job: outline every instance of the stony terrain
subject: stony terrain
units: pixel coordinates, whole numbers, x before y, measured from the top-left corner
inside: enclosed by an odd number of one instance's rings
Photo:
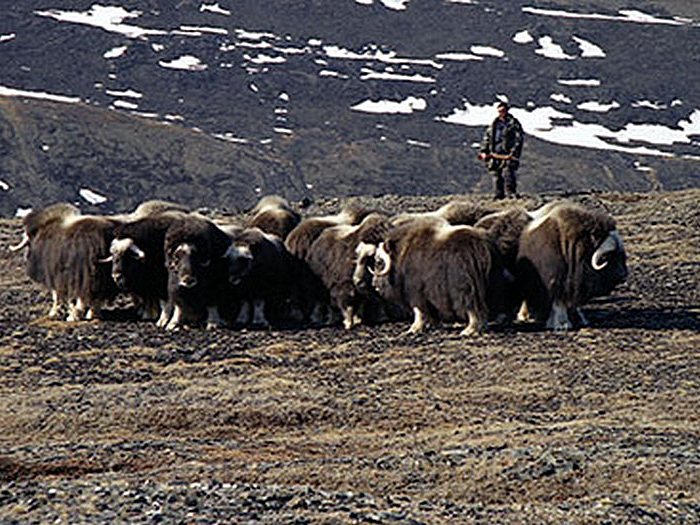
[[[523,325],[473,338],[461,338],[456,327],[434,328],[421,336],[405,336],[406,323],[354,330],[204,331],[194,328],[168,334],[147,323],[100,321],[70,324],[45,320],[49,295],[24,277],[21,257],[6,250],[20,235],[17,220],[0,221],[0,523],[381,523],[385,524],[522,523],[694,523],[700,522],[700,354],[700,189],[671,193],[615,193],[580,195],[575,199],[608,209],[617,219],[627,247],[631,275],[627,285],[585,309],[593,327],[559,335]],[[420,209],[442,203],[445,198],[387,197],[371,202],[388,209]],[[521,202],[533,207],[541,199],[527,198]]]

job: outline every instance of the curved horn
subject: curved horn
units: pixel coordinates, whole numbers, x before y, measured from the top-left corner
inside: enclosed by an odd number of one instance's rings
[[[98,259],[98,263],[104,264],[107,263],[112,263],[113,261],[113,255],[109,255],[108,257],[104,258]]]
[[[144,251],[134,244],[130,244],[130,250],[134,253],[139,260],[143,260],[147,257]]]
[[[596,270],[601,270],[607,266],[608,262],[603,260],[606,255],[617,250],[621,245],[621,241],[616,231],[612,231],[604,241],[593,254],[591,258],[591,266]]]
[[[382,262],[382,270],[376,270],[375,268],[373,275],[378,276],[385,276],[390,272],[391,268],[391,259],[389,255],[386,251],[384,247],[384,243],[382,241],[378,246],[375,255],[375,260]]]
[[[17,244],[9,247],[10,251],[15,252],[16,252],[22,249],[28,245],[30,241],[28,234],[24,231],[21,241]]]

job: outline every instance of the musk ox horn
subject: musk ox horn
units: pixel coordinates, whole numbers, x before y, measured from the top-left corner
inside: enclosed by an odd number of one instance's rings
[[[10,251],[15,252],[16,252],[22,249],[28,245],[30,241],[28,234],[24,231],[22,238],[18,244],[9,247]]]
[[[384,243],[382,241],[378,246],[375,255],[375,259],[382,264],[374,266],[378,267],[377,266],[381,269],[375,269],[373,275],[378,276],[382,276],[386,275],[390,272],[391,268],[391,259],[389,255],[386,251],[384,247]]]
[[[147,257],[144,251],[134,244],[131,244],[130,249],[136,256],[139,260],[143,260]]]
[[[612,231],[604,241],[593,254],[591,258],[591,266],[596,270],[601,270],[607,266],[608,261],[604,260],[606,255],[617,250],[621,247],[622,243],[616,231]]]

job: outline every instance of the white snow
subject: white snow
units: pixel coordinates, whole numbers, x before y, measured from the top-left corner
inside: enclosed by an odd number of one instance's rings
[[[197,26],[189,26],[181,25],[179,30],[186,33],[196,33],[198,37],[205,33],[211,34],[224,35],[228,35],[229,32],[226,29],[217,27]]]
[[[515,34],[513,38],[513,42],[520,44],[528,44],[534,42],[534,37],[526,30],[522,30]]]
[[[348,75],[340,73],[336,71],[324,69],[319,72],[319,76],[324,77],[332,77],[344,79],[348,79],[349,77]]]
[[[538,41],[540,48],[536,49],[535,53],[551,59],[562,60],[572,60],[576,57],[567,54],[560,45],[554,42],[551,36],[543,36],[538,39]]]
[[[9,33],[11,34],[0,35],[0,43],[6,42],[14,39],[15,37],[16,39],[16,34],[14,33]]]
[[[115,107],[123,109],[133,110],[138,109],[138,104],[133,103],[131,102],[120,100],[116,100],[111,104]]]
[[[237,37],[242,39],[251,40],[261,40],[267,38],[275,39],[277,38],[274,33],[266,32],[254,32],[243,29],[236,29],[235,32]]]
[[[292,130],[288,128],[277,127],[273,127],[273,131],[280,134],[293,134],[293,130]]]
[[[377,0],[387,8],[394,10],[405,10],[409,0]],[[357,4],[366,5],[372,5],[374,2],[374,0],[355,0]]]
[[[53,94],[42,92],[36,92],[16,89],[3,86],[0,86],[0,95],[5,96],[24,97],[28,98],[41,99],[57,102],[70,103],[76,103],[80,102],[80,98]]]
[[[559,84],[567,86],[582,87],[596,87],[601,85],[601,80],[590,78],[592,79],[559,79],[558,82]]]
[[[27,216],[32,210],[32,208],[17,208],[17,209],[15,213],[15,217],[19,218],[23,218]]]
[[[582,123],[573,120],[573,116],[550,107],[539,107],[531,110],[513,108],[511,112],[522,124],[525,132],[540,139],[557,144],[664,157],[674,156],[671,153],[645,146],[629,146],[633,142],[643,142],[651,145],[668,146],[678,143],[688,144],[692,143],[691,136],[700,134],[700,110],[696,110],[689,115],[688,119],[679,121],[675,128],[653,123],[641,124],[628,123],[620,131],[613,131],[600,124]],[[495,118],[496,112],[494,107],[473,105],[467,101],[462,108],[457,109],[446,117],[438,117],[437,120],[449,123],[470,126],[487,126]],[[568,121],[565,126],[555,121]]]
[[[409,75],[405,75],[388,72],[377,72],[367,68],[362,68],[360,79],[363,80],[376,80],[399,81],[405,81],[423,83],[433,83],[437,81],[433,78],[424,76],[419,74]]]
[[[274,56],[266,55],[261,53],[254,57],[250,57],[249,61],[255,64],[278,64],[286,62],[286,58],[279,56]]]
[[[81,188],[79,191],[79,195],[85,200],[91,204],[96,205],[102,204],[107,201],[106,197],[95,192],[87,188]]]
[[[619,16],[594,13],[585,13],[551,9],[544,9],[526,6],[522,8],[523,12],[535,15],[563,18],[572,18],[635,23],[650,24],[659,24],[679,26],[692,24],[692,20],[675,18],[673,19],[659,18],[637,10],[618,10]]]
[[[577,36],[572,36],[573,40],[577,43],[581,51],[581,58],[605,58],[606,54],[603,49],[589,41],[584,39]]]
[[[9,191],[10,187],[5,181],[1,180],[0,181],[0,190],[5,191]]]
[[[446,52],[435,55],[435,58],[440,60],[463,61],[481,61],[485,59],[481,56],[479,56],[471,53],[457,52]]]
[[[414,58],[398,57],[396,51],[383,51],[375,46],[370,46],[370,50],[360,53],[354,52],[336,45],[323,46],[323,50],[329,58],[355,60],[375,60],[386,63],[395,64],[408,64],[425,65],[433,67],[440,70],[445,66],[430,59],[420,59]]]
[[[616,101],[606,104],[596,101],[585,101],[587,102],[579,103],[576,107],[579,109],[586,111],[603,113],[608,112],[611,110],[619,108],[620,104]]]
[[[103,54],[103,58],[108,59],[118,58],[118,57],[122,56],[126,53],[127,49],[127,46],[118,46],[120,47],[111,48],[113,49],[109,50]]]
[[[367,100],[350,107],[350,109],[357,111],[372,113],[401,114],[409,114],[415,111],[422,111],[427,108],[427,104],[425,100],[417,97],[410,96],[402,101],[383,100],[377,101]]]
[[[168,33],[162,30],[146,29],[135,25],[125,24],[121,22],[128,19],[137,18],[142,14],[141,11],[129,11],[122,7],[112,6],[105,6],[94,4],[89,11],[84,12],[76,11],[61,11],[57,9],[53,9],[46,11],[35,11],[35,15],[53,18],[61,22],[75,23],[100,28],[106,31],[122,34],[130,38],[138,38],[150,35],[163,35]]]
[[[208,66],[200,61],[197,57],[190,55],[185,55],[168,62],[166,61],[159,61],[158,63],[161,67],[180,70],[199,71],[205,70]]]
[[[564,94],[560,93],[554,93],[550,95],[550,99],[556,102],[558,102],[568,104],[572,103],[572,99]]]
[[[655,101],[643,100],[632,102],[631,106],[637,108],[643,108],[655,110],[657,111],[662,110],[667,108],[667,106],[661,102]]]
[[[121,91],[113,90],[106,90],[105,93],[112,96],[119,97],[135,98],[138,99],[142,98],[144,96],[142,94],[136,91],[131,89]]]
[[[229,16],[233,13],[231,11],[220,6],[218,2],[213,4],[202,4],[200,7],[200,12],[208,12]]]
[[[488,56],[500,58],[505,56],[505,52],[497,48],[481,45],[474,45],[469,49],[473,54],[483,56]]]

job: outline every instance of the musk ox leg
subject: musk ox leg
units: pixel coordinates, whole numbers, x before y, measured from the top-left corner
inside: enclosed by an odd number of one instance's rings
[[[422,310],[417,307],[413,307],[414,320],[408,330],[408,333],[411,334],[422,332],[424,330],[426,323],[425,316]]]
[[[525,323],[533,321],[533,319],[531,315],[526,301],[523,301],[517,314],[516,319],[518,322]]]
[[[554,301],[552,305],[549,317],[546,324],[546,327],[555,331],[566,331],[572,329],[573,327],[568,317],[568,309],[561,301]]]
[[[252,322],[253,326],[258,327],[267,328],[270,326],[269,322],[266,318],[265,313],[265,301],[262,299],[255,299],[253,302],[253,317]]]
[[[459,335],[466,336],[470,336],[475,335],[481,333],[484,329],[485,324],[481,316],[480,316],[475,312],[470,310],[468,313],[468,324],[466,328]]]
[[[344,329],[348,330],[352,329],[357,324],[358,319],[354,313],[354,309],[352,305],[348,305],[342,309],[343,323]]]
[[[51,291],[52,299],[52,305],[47,316],[51,319],[55,319],[59,317],[60,313],[61,306],[61,302],[59,298],[58,292],[54,290]]]
[[[224,323],[223,322],[220,316],[219,311],[217,306],[208,306],[207,309],[207,315],[206,330],[213,330],[222,327]]]
[[[75,322],[80,321],[83,317],[85,312],[86,306],[84,302],[80,297],[73,303],[69,303],[69,314],[67,317],[66,321],[71,322]]]
[[[573,309],[573,310],[577,318],[577,321],[580,327],[589,327],[590,323],[587,318],[581,309],[577,307]]]
[[[175,330],[180,324],[182,319],[183,311],[181,307],[177,305],[174,305],[172,316],[169,321],[165,327],[165,330]]]
[[[160,315],[156,323],[157,327],[161,328],[165,327],[168,323],[172,314],[173,308],[170,302],[161,300],[160,303]]]
[[[235,325],[240,326],[246,326],[249,324],[251,317],[251,304],[247,301],[241,301],[239,309],[238,314],[234,322]]]

